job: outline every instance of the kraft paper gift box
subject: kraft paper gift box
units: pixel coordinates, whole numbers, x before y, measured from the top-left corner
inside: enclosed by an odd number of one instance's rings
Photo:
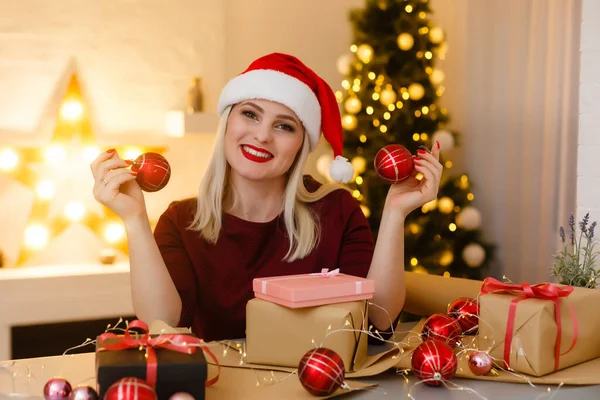
[[[320,273],[306,274],[259,278],[253,279],[253,289],[256,297],[292,308],[311,307],[321,305],[371,299],[375,290],[375,284],[372,280],[340,273],[338,269],[329,272],[325,269]]]
[[[591,289],[548,284],[530,285],[505,284],[488,277],[484,282],[479,300],[480,306],[480,314],[478,344],[478,349],[490,349],[490,355],[498,360],[504,360],[508,366],[518,372],[534,376],[543,376],[568,367],[591,360],[600,356],[600,314],[597,310],[600,306],[600,291]]]
[[[279,366],[296,368],[304,354],[317,346],[327,347],[339,354],[347,371],[358,370],[367,358],[367,334],[358,331],[368,329],[367,305],[365,300],[294,309],[261,299],[256,298],[248,301],[246,311],[246,359],[247,363]]]

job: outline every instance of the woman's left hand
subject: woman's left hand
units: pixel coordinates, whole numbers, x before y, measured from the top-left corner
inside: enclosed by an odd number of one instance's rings
[[[404,218],[413,210],[436,198],[438,193],[443,167],[439,161],[440,147],[437,141],[430,152],[422,149],[417,150],[418,156],[413,158],[414,164],[414,168],[411,176],[402,181],[392,185],[389,190],[386,200],[386,208],[390,207],[395,211],[401,212]],[[416,179],[418,172],[424,176],[421,180]]]

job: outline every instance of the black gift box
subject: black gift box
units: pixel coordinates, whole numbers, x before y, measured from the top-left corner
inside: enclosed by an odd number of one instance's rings
[[[205,384],[207,377],[207,364],[202,349],[197,347],[193,354],[183,353],[173,350],[154,347],[157,363],[156,391],[158,400],[167,400],[174,394],[180,392],[186,392],[192,395],[195,400],[205,400]],[[126,377],[136,377],[145,380],[147,368],[146,349],[134,348],[122,350],[99,350],[100,344],[97,340],[96,355],[96,369],[97,387],[99,398],[103,399],[106,391],[115,382]]]

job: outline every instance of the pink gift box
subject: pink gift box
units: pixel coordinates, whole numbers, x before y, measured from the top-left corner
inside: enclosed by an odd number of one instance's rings
[[[312,307],[321,305],[371,299],[375,289],[375,282],[369,279],[343,274],[336,270],[329,272],[324,270],[320,273],[282,276],[263,278],[254,278],[253,283],[253,289],[256,297],[292,308]]]

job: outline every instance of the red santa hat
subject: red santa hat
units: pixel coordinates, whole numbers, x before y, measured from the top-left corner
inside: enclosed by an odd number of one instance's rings
[[[332,89],[322,78],[296,58],[290,55],[279,53],[272,53],[255,60],[244,72],[230,80],[221,92],[218,104],[218,114],[221,115],[227,107],[248,99],[260,99],[274,101],[282,104],[293,110],[302,122],[310,140],[311,151],[316,148],[322,131],[325,138],[331,146],[335,158],[330,167],[330,175],[335,181],[347,183],[355,176],[352,166],[346,158],[342,157],[343,145],[343,133],[340,115],[335,95]]]

